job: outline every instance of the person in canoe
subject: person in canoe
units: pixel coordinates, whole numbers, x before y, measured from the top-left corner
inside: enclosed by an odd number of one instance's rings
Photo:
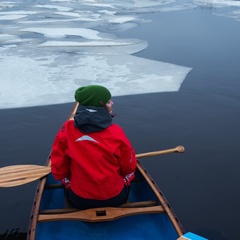
[[[120,126],[112,123],[112,106],[111,93],[107,88],[97,85],[89,85],[77,89],[75,93],[75,99],[79,104],[73,120],[66,121],[58,133],[53,144],[51,155],[51,170],[54,178],[61,181],[65,186],[66,193],[70,203],[74,208],[85,209],[99,207],[116,207],[126,202],[128,195],[130,182],[133,178],[137,163],[134,150],[129,140]]]

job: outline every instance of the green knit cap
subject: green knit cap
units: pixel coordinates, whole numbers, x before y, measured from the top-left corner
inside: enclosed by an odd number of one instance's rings
[[[103,104],[105,104],[111,99],[111,95],[110,91],[106,88],[102,86],[98,85],[88,85],[90,86],[86,86],[78,88],[75,92],[75,100],[80,104],[84,106],[91,106],[98,107],[103,106],[100,104],[100,100]]]

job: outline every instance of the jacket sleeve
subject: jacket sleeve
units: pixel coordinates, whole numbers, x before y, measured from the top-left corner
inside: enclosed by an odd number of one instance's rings
[[[116,155],[118,159],[118,161],[121,167],[121,173],[124,179],[127,176],[132,176],[128,179],[132,180],[134,177],[134,173],[136,169],[137,163],[135,152],[129,140],[126,136],[122,130],[121,142],[116,152]]]
[[[69,162],[70,160],[67,154],[66,154],[68,146],[67,147],[66,127],[66,123],[65,123],[58,133],[56,137],[52,147],[51,158],[51,170],[53,175],[56,180],[61,180],[68,176],[69,174]]]

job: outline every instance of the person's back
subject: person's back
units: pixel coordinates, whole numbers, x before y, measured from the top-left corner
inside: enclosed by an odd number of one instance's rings
[[[136,166],[136,160],[134,151],[129,141],[121,128],[117,125],[112,123],[112,118],[109,113],[112,109],[111,95],[107,89],[103,87],[94,85],[80,88],[76,91],[75,98],[80,104],[74,119],[67,121],[59,132],[54,142],[51,156],[52,166],[52,172],[55,178],[66,184],[68,188],[67,192],[69,196],[70,203],[75,207],[82,209],[93,207],[110,206],[117,206],[125,202],[128,194],[128,189],[129,181],[134,177],[134,173]],[[97,94],[96,99],[93,97]]]

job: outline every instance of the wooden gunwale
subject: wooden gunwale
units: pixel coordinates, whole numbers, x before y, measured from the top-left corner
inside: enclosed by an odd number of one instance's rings
[[[34,240],[35,238],[36,229],[40,205],[43,192],[45,183],[46,183],[47,177],[45,177],[41,179],[39,183],[35,194],[34,201],[32,208],[30,219],[29,228],[27,235],[27,240]],[[49,161],[48,161],[49,163],[51,162]]]
[[[148,172],[144,169],[138,161],[137,167],[138,169],[141,173],[152,189],[159,200],[166,213],[167,213],[179,236],[182,236],[184,232],[182,225],[181,225],[172,209],[171,208],[168,202],[158,187],[155,182],[151,177]]]

